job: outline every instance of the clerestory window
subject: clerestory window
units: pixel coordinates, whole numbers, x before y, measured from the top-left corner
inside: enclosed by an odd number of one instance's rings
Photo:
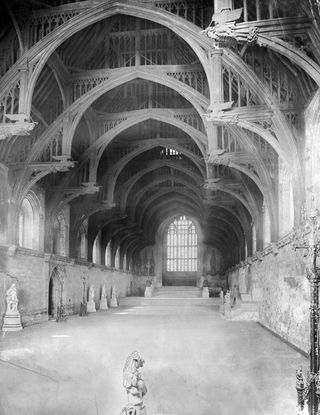
[[[167,236],[167,271],[172,272],[193,272],[197,271],[197,235],[196,228],[192,221],[185,216],[181,216],[175,219],[169,226]]]

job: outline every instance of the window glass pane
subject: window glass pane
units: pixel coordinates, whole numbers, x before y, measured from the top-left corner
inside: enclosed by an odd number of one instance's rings
[[[184,216],[180,216],[179,219],[175,219],[168,228],[167,239],[167,270],[172,272],[177,271],[181,272],[186,271],[192,272],[197,271],[197,235],[195,226],[192,221]]]

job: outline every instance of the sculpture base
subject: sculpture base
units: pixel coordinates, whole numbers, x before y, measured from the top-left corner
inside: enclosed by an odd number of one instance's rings
[[[23,329],[21,323],[21,318],[19,312],[18,314],[10,315],[6,314],[4,318],[3,323],[2,331],[6,332],[15,331],[19,331]]]
[[[111,298],[110,308],[111,307],[118,307],[118,303],[117,298]]]
[[[101,299],[100,302],[100,310],[107,310],[108,308],[107,299]]]
[[[151,296],[152,298],[152,288],[150,287],[146,287],[145,290],[144,297],[150,298]]]
[[[209,298],[209,288],[207,287],[203,287],[202,296],[204,298]]]
[[[147,415],[146,409],[145,406],[141,407],[142,406],[133,405],[129,403],[126,407],[125,406],[121,412],[121,415],[132,415],[130,414],[139,415]]]
[[[95,303],[95,302],[91,300],[92,301],[88,301],[87,304],[87,313],[91,313],[96,312]]]

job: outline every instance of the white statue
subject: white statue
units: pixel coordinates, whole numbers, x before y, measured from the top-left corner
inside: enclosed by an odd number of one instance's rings
[[[18,305],[18,301],[16,285],[12,284],[6,292],[6,296],[7,308],[6,313],[4,317],[2,331],[18,331],[22,329],[20,314],[17,307]]]
[[[94,299],[94,287],[92,284],[89,288],[89,300],[87,304],[87,312],[89,313],[96,312],[96,309]]]
[[[121,415],[128,414],[142,415],[146,415],[146,409],[143,400],[147,392],[146,386],[141,374],[140,368],[144,365],[144,361],[141,357],[138,352],[134,351],[127,359],[123,371],[123,385],[126,389],[127,394],[128,402],[127,406],[122,410]]]
[[[100,303],[100,310],[107,310],[108,308],[107,297],[106,292],[106,288],[104,284],[102,287]]]
[[[93,301],[94,299],[94,287],[91,285],[89,289],[89,301]]]
[[[117,299],[116,288],[117,287],[113,286],[112,291],[111,302],[110,306],[113,307],[118,307],[118,303]]]
[[[16,285],[14,284],[12,284],[8,290],[6,292],[7,311],[7,313],[13,313],[17,311],[18,297],[17,299]]]

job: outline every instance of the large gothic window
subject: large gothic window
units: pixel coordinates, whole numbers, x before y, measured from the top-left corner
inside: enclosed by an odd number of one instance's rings
[[[167,271],[172,272],[193,272],[197,271],[197,235],[195,226],[192,221],[184,216],[175,219],[168,228],[167,239]]]

